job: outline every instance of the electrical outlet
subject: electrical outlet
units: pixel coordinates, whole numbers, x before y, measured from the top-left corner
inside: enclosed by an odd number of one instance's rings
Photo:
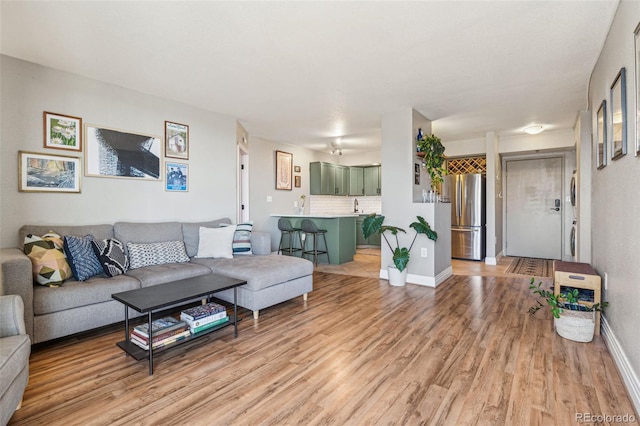
[[[604,272],[604,276],[603,281],[604,281],[603,286],[604,284],[604,289],[607,290],[608,288],[608,273],[606,272]]]
[[[271,203],[272,201],[272,196],[267,196],[266,198],[266,202]]]
[[[426,258],[427,256],[427,248],[421,248],[421,257]]]

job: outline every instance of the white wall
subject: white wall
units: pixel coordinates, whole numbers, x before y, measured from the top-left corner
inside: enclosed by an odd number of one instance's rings
[[[305,213],[309,213],[309,178],[310,174],[309,163],[317,161],[334,162],[336,157],[313,150],[254,137],[250,137],[249,159],[250,163],[250,209],[251,215],[250,219],[254,221],[254,229],[271,233],[272,239],[272,249],[276,251],[280,236],[280,232],[277,227],[277,217],[270,217],[270,214],[292,214],[296,212],[294,203],[301,201],[300,196],[304,194],[307,198],[305,205]],[[294,172],[294,176],[301,175],[301,188],[293,187],[292,191],[275,189],[275,150],[288,152],[293,154],[293,165],[302,167],[300,173]],[[266,197],[271,197],[272,201],[268,202]]]
[[[226,217],[234,219],[236,215],[236,119],[174,102],[8,57],[2,55],[0,64],[2,77],[1,86],[1,191],[0,246],[5,247],[16,246],[18,229],[25,224],[84,224],[113,223],[117,221],[194,221]],[[46,193],[18,193],[18,150],[52,154],[81,156],[82,154],[43,148],[43,111],[47,111],[82,117],[83,122],[164,137],[164,120],[170,120],[189,125],[190,134],[189,159],[189,193],[165,192],[163,181],[140,181],[129,179],[82,177],[82,192],[78,194]]]
[[[589,89],[589,109],[592,115],[592,134],[595,134],[595,115],[599,105],[605,99],[610,103],[610,86],[621,68],[626,66],[627,76],[627,115],[628,155],[611,162],[601,170],[596,170],[592,162],[592,264],[601,275],[608,274],[608,283],[603,296],[610,304],[605,315],[605,337],[617,361],[637,410],[640,410],[640,345],[637,340],[640,327],[640,264],[638,260],[640,251],[640,221],[637,216],[640,211],[640,198],[638,188],[640,180],[640,158],[634,155],[636,129],[634,112],[635,108],[636,88],[634,81],[634,31],[640,16],[640,2],[624,2],[620,4],[601,54],[592,73]],[[592,145],[592,158],[595,158],[595,149]],[[635,377],[635,383],[629,379]]]

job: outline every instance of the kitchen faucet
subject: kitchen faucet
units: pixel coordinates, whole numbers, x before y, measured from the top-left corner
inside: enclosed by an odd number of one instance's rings
[[[358,211],[358,201],[356,197],[354,200],[354,213],[357,213]]]

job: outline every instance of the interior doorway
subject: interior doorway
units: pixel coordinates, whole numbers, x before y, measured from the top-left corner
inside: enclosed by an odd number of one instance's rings
[[[238,172],[237,183],[237,223],[244,223],[249,221],[249,154],[242,145],[238,145],[238,151],[237,155],[238,163],[237,168]]]
[[[548,259],[562,259],[563,211],[562,182],[564,162],[562,156],[528,159],[507,159],[504,166],[505,190],[505,254],[509,256],[530,257]]]

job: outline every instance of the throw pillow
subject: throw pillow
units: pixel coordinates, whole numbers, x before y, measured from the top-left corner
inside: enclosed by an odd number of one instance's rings
[[[92,277],[103,273],[103,269],[94,252],[92,246],[93,237],[90,234],[83,237],[69,236],[64,236],[64,250],[69,262],[74,277],[79,281],[84,281]]]
[[[253,223],[251,220],[250,222],[237,224],[232,243],[232,251],[234,255],[248,255],[252,254],[251,247],[251,235]],[[220,224],[220,227],[234,226],[224,223]]]
[[[189,258],[186,253],[184,242],[180,241],[166,241],[168,242],[150,243],[127,243],[127,249],[129,253],[129,268],[134,269],[147,266],[171,263],[189,262]]]
[[[109,277],[113,277],[125,273],[129,266],[129,260],[125,252],[124,245],[118,240],[112,238],[99,241],[94,239],[92,242],[93,249],[100,263],[105,274]]]
[[[199,232],[199,241],[198,252],[195,257],[198,258],[233,258],[232,244],[236,228],[236,226],[232,225],[231,226],[216,228],[212,228],[200,227]]]
[[[41,237],[29,234],[25,237],[24,246],[24,251],[31,261],[34,279],[38,284],[53,287],[58,287],[62,285],[65,280],[71,277],[71,270],[63,250],[63,242],[60,236],[51,231]]]

